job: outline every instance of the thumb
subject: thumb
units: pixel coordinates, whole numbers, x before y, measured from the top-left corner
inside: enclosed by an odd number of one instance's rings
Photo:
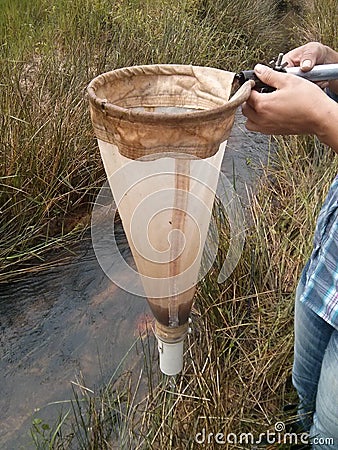
[[[282,87],[283,83],[285,79],[284,78],[285,74],[272,69],[272,68],[265,66],[261,64],[257,64],[254,68],[255,73],[260,80],[266,84],[272,87],[277,88]]]
[[[300,66],[301,70],[306,71],[308,71],[312,69],[315,64],[316,58],[314,54],[313,54],[311,50],[306,50],[308,51],[304,51],[300,61]]]

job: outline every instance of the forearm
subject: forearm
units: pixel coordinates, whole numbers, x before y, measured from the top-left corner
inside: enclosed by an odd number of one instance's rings
[[[333,101],[334,100],[329,100],[322,110],[317,113],[322,117],[318,117],[316,130],[315,133],[319,140],[333,149],[338,154],[338,104]]]
[[[326,50],[326,55],[325,64],[334,64],[338,63],[338,52],[334,50],[327,46],[324,46]],[[329,82],[329,89],[336,94],[338,94],[338,80],[333,80]]]
[[[324,63],[327,64],[338,63],[338,52],[331,48],[327,46],[324,46],[324,47],[326,51],[326,55]]]

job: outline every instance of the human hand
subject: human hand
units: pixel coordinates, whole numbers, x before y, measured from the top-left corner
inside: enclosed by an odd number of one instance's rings
[[[283,62],[287,62],[289,67],[295,66],[299,67],[306,72],[312,69],[314,65],[338,63],[338,53],[329,47],[318,42],[310,42],[302,46],[296,48],[285,54],[283,58]],[[329,86],[331,91],[338,93],[338,81],[334,80],[329,83],[327,82],[318,82],[317,84],[322,88]]]
[[[313,134],[320,135],[326,120],[330,117],[330,112],[335,104],[318,86],[311,82],[291,74],[281,73],[270,68],[259,64],[255,68],[256,75],[265,83],[277,89],[273,92],[269,93],[259,93],[253,90],[247,102],[243,104],[242,109],[243,114],[247,117],[246,128],[251,131],[257,131],[267,134],[278,134],[282,135],[301,134]]]
[[[330,61],[330,48],[318,42],[311,42],[296,48],[290,51],[283,56],[283,62],[288,62],[288,66],[299,66],[302,70],[307,71],[313,68],[314,65],[319,64],[325,64],[330,63],[335,61]]]

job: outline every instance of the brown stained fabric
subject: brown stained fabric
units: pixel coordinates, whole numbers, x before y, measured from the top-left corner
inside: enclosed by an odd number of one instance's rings
[[[175,234],[170,250],[169,276],[173,279],[182,272],[181,258],[176,256],[177,250],[184,248],[184,243],[182,240],[184,235],[187,206],[189,197],[190,177],[190,160],[175,159],[176,170],[175,183],[175,195],[172,213],[172,228],[175,230],[180,230],[182,233]],[[177,326],[179,323],[179,307],[181,298],[175,291],[175,280],[173,283],[173,291],[168,303],[169,325]]]
[[[215,154],[220,144],[228,138],[233,124],[235,111],[250,95],[252,83],[247,81],[229,101],[229,99],[234,73],[212,68],[183,65],[150,65],[118,69],[98,76],[88,85],[91,117],[96,137],[101,140],[116,145],[122,155],[130,159],[137,159],[142,157],[155,158],[155,154],[185,154],[190,157],[206,158]],[[167,114],[160,110],[164,107],[189,108],[194,112]]]

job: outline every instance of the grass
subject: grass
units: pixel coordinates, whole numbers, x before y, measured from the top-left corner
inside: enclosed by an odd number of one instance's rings
[[[0,227],[2,238],[0,245],[1,279],[6,281],[18,272],[32,269],[32,260],[47,264],[51,248],[62,248],[81,236],[94,198],[105,177],[89,119],[85,89],[90,80],[98,74],[117,67],[150,63],[178,63],[208,65],[235,71],[250,67],[257,61],[268,61],[284,46],[289,48],[312,38],[337,48],[337,22],[331,12],[336,8],[333,0],[301,2],[301,17],[295,25],[291,20],[289,34],[280,29],[277,8],[273,1],[187,0],[182,1],[152,0],[92,0],[56,1],[2,0],[1,31],[0,99],[1,123]],[[184,372],[174,380],[163,377],[158,370],[152,338],[140,341],[145,361],[144,373],[134,378],[129,372],[120,377],[115,374],[107,385],[94,392],[81,381],[74,388],[74,397],[56,425],[51,426],[37,419],[31,428],[36,448],[72,449],[191,449],[206,448],[194,438],[204,429],[212,436],[208,449],[218,448],[214,438],[218,432],[239,434],[248,431],[255,435],[273,428],[277,421],[291,421],[295,418],[282,412],[283,405],[294,401],[295,395],[289,384],[293,347],[293,296],[299,273],[310,251],[315,218],[337,168],[331,153],[312,138],[277,138],[278,151],[273,162],[266,170],[256,194],[252,198],[251,221],[242,258],[232,276],[224,284],[217,284],[216,279],[227,248],[227,234],[224,229],[221,249],[215,267],[199,285],[192,314],[193,330],[187,341]],[[246,448],[239,443],[232,448]]]
[[[73,239],[88,221],[80,222],[77,218],[89,212],[94,198],[103,182],[104,174],[89,118],[85,88],[93,77],[107,70],[130,65],[156,63],[179,63],[216,66],[231,70],[238,70],[252,65],[256,60],[273,53],[273,37],[278,32],[272,31],[271,23],[276,24],[276,15],[268,0],[261,2],[259,8],[256,1],[247,0],[248,12],[243,2],[219,1],[215,2],[191,0],[169,2],[165,0],[140,1],[123,0],[111,2],[107,0],[93,1],[77,0],[72,2],[39,0],[34,2],[17,0],[2,0],[2,13],[0,21],[0,67],[1,153],[0,201],[1,207],[0,228],[3,238],[0,245],[0,268],[3,280],[23,269],[33,257],[39,262],[44,261],[46,251]]]
[[[81,388],[72,401],[76,419],[63,426],[56,448],[69,449],[178,449],[223,448],[215,442],[216,433],[223,433],[239,441],[223,447],[245,449],[248,445],[239,442],[240,433],[250,433],[256,438],[262,433],[273,432],[275,423],[280,422],[287,424],[296,421],[294,412],[283,412],[283,406],[295,402],[296,396],[290,381],[293,352],[293,308],[294,292],[301,269],[311,249],[311,236],[314,229],[316,216],[338,166],[331,152],[312,138],[291,138],[277,138],[278,150],[265,170],[251,204],[251,221],[242,258],[231,277],[224,284],[218,284],[216,280],[227,250],[228,235],[226,226],[222,229],[221,246],[214,268],[199,285],[192,314],[192,332],[186,342],[185,364],[183,372],[175,378],[165,377],[159,372],[156,347],[151,336],[139,341],[144,358],[143,374],[134,374],[134,380],[128,371],[119,376],[114,375],[109,383],[95,393]],[[273,447],[287,450],[289,446],[287,441]],[[202,444],[203,430],[210,439]],[[58,424],[50,431],[56,431]]]

